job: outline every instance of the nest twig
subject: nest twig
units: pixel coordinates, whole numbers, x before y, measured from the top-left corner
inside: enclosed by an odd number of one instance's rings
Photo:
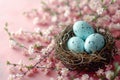
[[[67,45],[68,44],[66,44],[69,38],[73,36],[74,36],[73,30],[72,29],[72,25],[67,26],[59,35],[58,33],[58,36],[56,38],[56,44],[55,46],[56,50],[56,54],[55,54],[58,60],[59,59],[68,69],[73,70],[78,70],[82,71],[80,70],[84,71],[83,70],[87,71],[85,70],[90,71],[94,71],[105,66],[106,64],[110,63],[113,59],[113,55],[114,55],[116,50],[115,49],[115,44],[114,39],[111,35],[109,31],[106,29],[104,29],[100,27],[96,27],[95,30],[98,33],[102,34],[104,36],[106,43],[103,49],[98,52],[97,51],[91,54],[86,54],[88,53],[84,52],[77,54],[74,53],[69,50],[68,51]]]

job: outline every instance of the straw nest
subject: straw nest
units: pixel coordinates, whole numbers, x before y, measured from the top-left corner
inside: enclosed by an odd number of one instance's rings
[[[73,32],[72,27],[74,25],[70,25],[66,27],[65,28],[61,33],[57,35],[55,39],[56,39],[56,43],[55,47],[56,51],[55,54],[56,58],[60,60],[69,70],[85,71],[94,71],[100,69],[98,68],[102,68],[107,64],[108,64],[113,60],[113,56],[116,50],[115,49],[115,45],[114,38],[112,37],[110,32],[106,29],[99,27],[94,28],[96,32],[102,34],[104,36],[106,43],[103,49],[98,52],[97,51],[91,54],[87,54],[87,52],[83,52],[78,54],[74,53],[69,50],[68,51],[67,45],[68,44],[66,44],[69,38],[73,36],[75,36]]]

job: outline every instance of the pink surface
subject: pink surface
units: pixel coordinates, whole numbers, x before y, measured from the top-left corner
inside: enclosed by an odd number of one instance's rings
[[[23,55],[21,55],[21,52],[13,50],[9,47],[9,43],[8,39],[9,41],[7,34],[4,30],[4,26],[5,22],[8,22],[9,23],[9,27],[10,31],[15,31],[19,29],[19,28],[23,28],[25,30],[30,30],[30,31],[35,27],[29,20],[25,18],[22,14],[24,11],[28,11],[34,8],[36,8],[40,7],[40,0],[0,0],[0,11],[1,9],[0,14],[0,33],[1,31],[0,38],[1,36],[0,43],[0,50],[1,48],[0,53],[0,80],[7,80],[9,74],[8,69],[8,67],[6,65],[6,61],[8,60],[14,63],[20,62],[18,61],[21,59],[25,61],[24,63],[29,63]],[[24,79],[27,80],[51,80],[49,79],[55,75],[55,74],[50,75],[52,76],[46,76],[42,73],[37,74],[35,77]],[[117,44],[120,48],[120,42],[119,42]],[[118,60],[119,61],[120,61],[119,57]]]
[[[0,34],[1,32],[0,37],[1,37],[0,42],[0,49],[1,47],[0,54],[0,80],[7,80],[9,72],[8,71],[8,67],[6,65],[6,61],[8,60],[16,63],[20,59],[26,60],[27,63],[26,57],[25,59],[21,54],[21,52],[18,52],[11,49],[8,44],[9,44],[8,37],[6,33],[3,28],[4,28],[5,21],[9,23],[9,27],[10,31],[14,31],[20,29],[18,28],[23,28],[25,30],[29,29],[30,31],[34,27],[32,23],[25,18],[22,14],[24,11],[30,10],[34,8],[38,8],[40,5],[40,1],[38,0],[0,0]],[[49,80],[51,76],[46,76],[41,73],[37,74],[35,77],[24,79],[27,80]]]

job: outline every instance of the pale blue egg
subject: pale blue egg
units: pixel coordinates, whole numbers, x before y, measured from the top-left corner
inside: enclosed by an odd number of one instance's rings
[[[80,53],[78,52],[83,52],[84,50],[84,41],[78,37],[72,37],[68,40],[67,45],[68,49],[73,52]]]
[[[97,51],[99,51],[104,47],[105,43],[104,35],[103,37],[102,35],[98,33],[94,33],[94,34],[89,35],[85,41],[84,47],[86,52],[91,53]]]
[[[94,33],[94,31],[93,27],[88,24],[87,22],[83,21],[79,21],[75,22],[75,24],[73,26],[73,30],[74,34],[84,40],[89,36],[89,35]]]

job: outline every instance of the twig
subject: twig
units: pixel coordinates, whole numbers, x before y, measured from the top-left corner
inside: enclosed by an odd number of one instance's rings
[[[24,71],[24,76],[32,69],[36,67],[39,67],[37,65],[46,59],[50,54],[51,53],[47,53],[44,57],[43,55],[43,58],[42,58],[36,63],[31,67],[31,69],[28,69],[25,73]]]

